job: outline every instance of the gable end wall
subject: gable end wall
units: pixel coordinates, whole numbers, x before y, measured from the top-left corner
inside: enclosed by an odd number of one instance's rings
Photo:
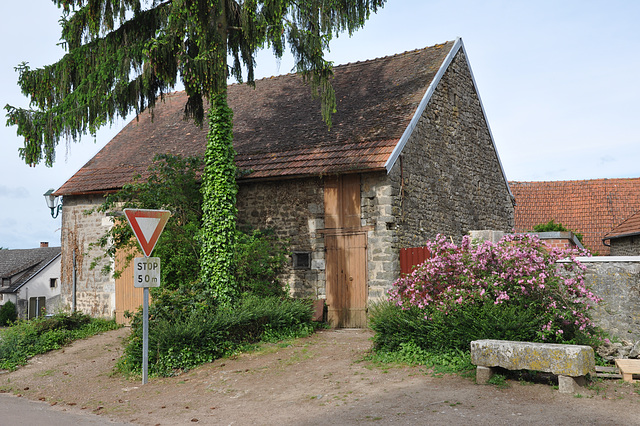
[[[464,53],[460,50],[444,74],[401,155],[391,171],[389,178],[394,186],[395,227],[397,231],[399,247],[416,247],[439,234],[449,236],[458,241],[471,230],[493,230],[512,231],[514,224],[514,208],[490,134]]]

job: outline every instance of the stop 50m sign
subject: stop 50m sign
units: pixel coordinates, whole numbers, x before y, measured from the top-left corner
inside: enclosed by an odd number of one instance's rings
[[[138,288],[153,287],[160,287],[160,257],[140,257],[138,258],[134,258],[134,287]]]

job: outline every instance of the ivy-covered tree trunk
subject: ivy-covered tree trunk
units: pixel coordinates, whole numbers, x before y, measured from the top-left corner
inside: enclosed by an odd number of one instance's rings
[[[231,305],[237,296],[237,287],[234,276],[235,270],[233,250],[236,244],[236,219],[237,215],[236,200],[237,191],[235,157],[232,128],[233,114],[227,103],[226,91],[211,98],[209,114],[209,126],[205,156],[205,164],[202,180],[203,212],[201,266],[201,275],[207,299],[219,305]]]

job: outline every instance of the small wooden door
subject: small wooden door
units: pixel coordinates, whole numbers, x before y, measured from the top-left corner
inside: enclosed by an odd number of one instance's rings
[[[325,235],[326,257],[326,287],[328,320],[333,327],[342,328],[366,328],[367,316],[366,243],[367,239],[365,231],[356,233]]]
[[[127,252],[121,250],[116,255],[116,260],[115,264],[117,270],[122,270],[120,277],[115,280],[115,307],[116,321],[118,324],[129,325],[131,319],[125,318],[124,313],[127,311],[134,313],[143,303],[143,288],[135,288],[133,281],[133,261],[129,261],[124,268],[127,256]]]

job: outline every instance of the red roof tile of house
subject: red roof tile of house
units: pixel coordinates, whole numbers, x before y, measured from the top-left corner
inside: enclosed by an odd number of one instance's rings
[[[515,228],[518,233],[532,230],[533,226],[554,220],[571,230],[583,234],[583,244],[587,248],[602,255],[609,255],[609,248],[601,242],[606,234],[640,210],[640,178],[631,178],[627,179],[604,179],[573,181],[535,182],[508,182],[516,199],[515,218]]]
[[[268,178],[301,176],[354,171],[381,170],[409,124],[428,88],[454,46],[454,42],[447,43],[383,58],[335,67],[332,83],[336,93],[337,111],[332,117],[333,125],[330,130],[322,120],[319,100],[312,98],[310,88],[299,75],[289,74],[256,81],[255,88],[237,84],[228,86],[228,101],[234,112],[234,146],[237,152],[236,162],[239,168],[252,171],[243,178]],[[153,114],[144,113],[131,122],[92,159],[56,191],[56,196],[118,190],[137,173],[144,176],[155,155],[165,153],[188,155],[202,155],[205,147],[206,126],[202,129],[183,119],[183,112],[187,97],[183,91],[165,95],[164,101],[157,104]]]
[[[613,239],[636,235],[640,235],[640,211],[638,211],[606,234],[603,238],[608,239]]]

